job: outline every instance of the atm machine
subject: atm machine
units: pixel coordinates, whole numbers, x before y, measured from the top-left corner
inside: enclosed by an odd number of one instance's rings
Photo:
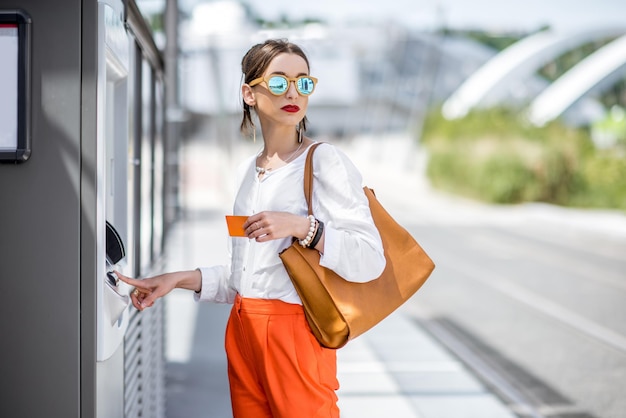
[[[117,279],[113,270],[129,276],[146,275],[157,269],[162,235],[162,216],[163,139],[160,134],[163,130],[162,70],[157,51],[134,2],[118,0],[99,0],[98,5],[96,108],[96,295],[96,417],[162,416],[164,409],[163,308],[161,303],[140,314],[130,305],[129,286]]]
[[[18,0],[0,0],[0,85],[7,91],[0,101],[0,267],[0,350],[3,360],[0,376],[0,417],[127,418],[163,418],[165,407],[164,323],[162,302],[139,314],[130,304],[130,287],[116,279],[114,270],[133,277],[157,273],[161,259],[163,186],[164,66],[151,32],[134,0]]]
[[[116,278],[114,270],[129,275],[126,245],[133,242],[128,226],[132,210],[129,200],[128,173],[130,141],[129,116],[129,71],[131,41],[124,26],[124,8],[121,1],[107,0],[98,2],[97,65],[96,155],[96,202],[96,320],[97,324],[96,343],[97,417],[122,417],[124,401],[124,355],[123,344],[130,317],[130,300],[128,286]]]
[[[102,279],[97,281],[97,360],[102,363],[112,357],[123,342],[124,334],[128,326],[128,312],[129,300],[127,286],[115,277],[113,270],[118,270],[125,274],[126,259],[125,242],[129,242],[128,226],[129,222],[128,175],[129,126],[128,122],[129,106],[128,84],[129,80],[129,48],[130,42],[123,25],[123,10],[117,10],[109,3],[99,2],[98,9],[98,44],[105,46],[98,49],[97,92],[97,202],[96,212],[97,232],[97,276]],[[121,7],[121,1],[116,7]]]

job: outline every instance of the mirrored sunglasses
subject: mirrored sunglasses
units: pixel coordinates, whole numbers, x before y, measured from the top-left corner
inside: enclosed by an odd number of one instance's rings
[[[277,96],[285,94],[289,87],[290,82],[294,82],[297,90],[300,95],[307,96],[313,93],[318,80],[314,77],[308,76],[301,76],[294,78],[290,78],[283,75],[271,74],[267,76],[258,78],[248,83],[252,87],[264,81],[271,93]]]

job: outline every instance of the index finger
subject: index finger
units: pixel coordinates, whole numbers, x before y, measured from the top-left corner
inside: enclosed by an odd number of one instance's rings
[[[122,281],[132,286],[136,287],[140,287],[144,288],[142,281],[142,280],[135,279],[127,277],[116,271],[115,272],[115,273],[121,281]]]

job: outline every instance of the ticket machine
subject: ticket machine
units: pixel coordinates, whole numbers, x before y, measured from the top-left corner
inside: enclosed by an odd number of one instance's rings
[[[0,417],[120,418],[125,417],[164,418],[164,305],[158,302],[147,312],[137,312],[130,304],[130,287],[116,279],[114,270],[131,277],[147,275],[159,270],[160,216],[159,204],[165,196],[158,180],[165,170],[162,157],[164,123],[164,65],[152,31],[135,0],[21,0],[17,2],[0,0],[0,163],[0,291],[2,354]],[[35,394],[26,400],[24,394]]]
[[[129,80],[130,40],[124,25],[124,10],[122,2],[117,0],[98,1],[96,112],[96,275],[96,342],[97,416],[124,416],[124,338],[129,326],[131,313],[130,306],[129,287],[117,278],[115,271],[130,275],[126,248],[132,244],[128,226],[130,214],[128,184],[129,140]]]
[[[121,1],[99,1],[98,8],[98,44],[97,95],[97,199],[99,203],[96,210],[98,251],[96,287],[97,293],[97,361],[106,361],[121,347],[128,324],[129,314],[129,305],[128,286],[116,279],[113,270],[123,271],[127,265],[125,244],[128,240],[128,225],[129,211],[128,192],[129,128],[128,124],[129,104],[129,54],[130,42],[124,26],[123,17],[123,6]]]

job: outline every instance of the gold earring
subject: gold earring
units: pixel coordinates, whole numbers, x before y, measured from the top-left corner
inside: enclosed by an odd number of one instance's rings
[[[298,136],[298,143],[302,143],[303,137],[303,129],[302,122],[299,123]]]

